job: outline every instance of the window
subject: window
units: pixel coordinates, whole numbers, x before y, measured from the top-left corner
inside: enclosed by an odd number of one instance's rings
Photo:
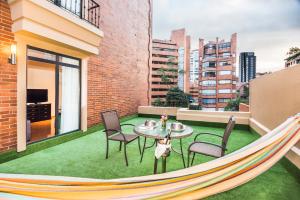
[[[223,61],[219,62],[219,65],[222,66],[227,66],[231,65],[230,62],[226,61]]]
[[[203,104],[216,104],[216,99],[208,98],[203,98],[202,101]]]
[[[226,103],[230,101],[232,99],[228,98],[219,98],[218,101],[220,103]]]
[[[225,42],[227,43],[222,43],[218,45],[219,49],[231,48],[229,47],[231,47],[231,43],[229,42]]]
[[[204,59],[209,59],[216,58],[216,54],[213,54],[209,55],[205,55]]]
[[[218,92],[220,94],[227,94],[231,93],[231,89],[219,89]]]
[[[222,55],[221,53],[219,57],[227,58],[230,57],[231,53],[230,55],[230,52],[224,52]]]
[[[219,80],[219,84],[231,84],[231,80]]]
[[[202,81],[202,85],[205,86],[215,86],[216,85],[216,81],[214,80],[205,80],[207,81]]]
[[[233,81],[232,84],[236,85],[237,82],[235,81]]]
[[[219,75],[231,75],[232,72],[230,71],[219,71]]]
[[[215,95],[216,94],[216,90],[202,90],[202,94],[205,95]]]
[[[204,67],[202,68],[211,67],[213,68],[216,67],[216,62],[204,62],[202,66]]]
[[[202,75],[204,77],[216,77],[216,72],[208,71],[207,72],[203,72]]]

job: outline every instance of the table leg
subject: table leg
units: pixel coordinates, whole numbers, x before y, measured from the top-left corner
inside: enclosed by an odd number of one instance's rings
[[[155,156],[154,165],[154,174],[157,174],[157,166],[158,160]]]
[[[180,137],[180,152],[177,151],[179,150],[174,149],[172,145],[171,148],[171,150],[178,154],[180,154],[182,158],[184,169],[186,167],[185,162],[183,150],[182,145],[182,140]]]
[[[144,152],[146,144],[146,142],[147,138],[145,136],[144,140],[143,149],[142,150],[140,162],[142,162],[143,156],[144,156]]]
[[[167,158],[163,156],[162,159],[162,173],[165,173],[166,171],[166,160]]]
[[[185,162],[183,150],[182,144],[182,140],[180,137],[180,144],[181,154],[183,162],[184,169],[186,167]]]

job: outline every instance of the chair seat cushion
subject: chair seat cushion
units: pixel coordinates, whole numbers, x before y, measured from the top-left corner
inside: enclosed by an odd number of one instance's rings
[[[126,142],[130,142],[134,140],[140,136],[133,134],[124,134]],[[109,137],[110,140],[123,141],[124,141],[124,137],[119,133],[115,134]]]
[[[210,156],[217,157],[221,157],[222,151],[222,149],[220,147],[210,144],[203,143],[199,142],[194,142],[190,147],[189,151],[190,150],[192,152],[198,153]]]

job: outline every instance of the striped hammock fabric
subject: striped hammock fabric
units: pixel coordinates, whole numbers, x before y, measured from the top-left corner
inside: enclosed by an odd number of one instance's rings
[[[42,198],[53,199],[135,199],[199,199],[234,188],[251,180],[267,170],[282,158],[296,143],[300,138],[300,114],[290,118],[272,131],[268,133],[254,142],[230,154],[212,161],[181,170],[162,174],[139,177],[106,180],[50,176],[23,175],[5,174],[0,174],[0,198],[9,199],[38,199]]]

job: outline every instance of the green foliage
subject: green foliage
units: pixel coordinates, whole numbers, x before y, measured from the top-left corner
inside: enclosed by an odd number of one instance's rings
[[[165,102],[160,98],[159,98],[155,99],[155,101],[151,104],[154,106],[161,107],[165,106]]]
[[[284,60],[289,61],[295,58],[300,55],[300,48],[296,47],[291,47],[287,53],[287,55],[288,57]]]
[[[238,97],[237,99],[231,100],[229,101],[227,105],[224,109],[226,111],[239,111],[239,105],[241,101],[242,100]]]
[[[175,88],[170,88],[166,96],[166,106],[175,107],[187,107],[189,103],[189,98],[188,94],[186,94],[181,90],[177,87],[173,87]]]
[[[300,49],[297,47],[291,47],[287,53],[288,56],[294,55],[296,53],[300,52]]]

